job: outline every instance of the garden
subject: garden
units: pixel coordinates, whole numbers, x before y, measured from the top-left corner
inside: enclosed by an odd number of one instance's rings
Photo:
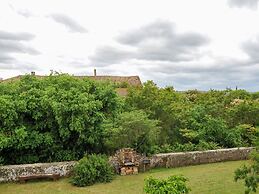
[[[245,190],[243,184],[234,181],[233,176],[235,169],[244,164],[250,164],[246,161],[237,161],[233,162],[229,162],[208,164],[201,165],[167,169],[154,169],[150,171],[136,175],[122,176],[116,176],[112,182],[108,183],[100,183],[86,187],[76,187],[70,184],[69,179],[65,178],[58,181],[50,181],[46,180],[34,181],[30,181],[26,184],[12,183],[0,184],[0,193],[3,194],[7,193],[10,194],[78,194],[84,193],[95,194],[115,194],[119,193],[138,194],[144,193],[144,179],[151,177],[163,179],[176,174],[180,174],[188,177],[187,186],[191,188],[190,194],[201,194],[199,193],[213,194],[217,193],[224,194],[243,194]]]
[[[27,190],[32,186],[46,188],[46,191],[56,193],[78,193],[85,190],[78,189],[71,185],[86,186],[86,190],[97,189],[94,193],[101,193],[105,192],[116,193],[114,189],[121,188],[120,183],[125,186],[125,191],[129,188],[135,189],[131,184],[136,184],[136,193],[141,192],[151,193],[162,186],[163,193],[168,193],[166,189],[179,188],[184,193],[202,191],[203,187],[210,189],[207,193],[215,193],[219,188],[212,187],[209,180],[214,181],[215,185],[229,183],[229,190],[223,186],[222,193],[234,193],[230,190],[243,193],[245,189],[244,184],[236,184],[233,180],[245,179],[246,193],[256,191],[258,180],[258,149],[255,149],[251,158],[251,162],[245,162],[247,166],[242,166],[240,162],[213,164],[165,170],[155,170],[134,176],[124,177],[114,177],[112,169],[108,162],[108,156],[113,155],[118,149],[129,147],[146,156],[150,156],[157,153],[196,151],[210,150],[224,148],[257,146],[259,133],[259,92],[251,93],[244,90],[235,90],[227,89],[222,91],[212,90],[205,92],[194,90],[183,92],[175,91],[173,87],[160,88],[152,81],[148,81],[141,87],[128,87],[128,95],[124,97],[119,97],[115,91],[118,84],[107,82],[97,82],[86,79],[78,79],[65,74],[57,74],[41,79],[29,75],[15,81],[0,84],[0,165],[24,164],[44,162],[79,161],[74,169],[72,179],[63,179],[57,182],[33,182],[25,185],[7,184],[0,184],[0,192],[15,193],[16,189],[29,193],[36,192]],[[211,180],[212,177],[216,177],[219,172],[223,175],[216,180]],[[163,177],[163,180],[149,177],[149,173],[155,177]],[[195,185],[195,181],[200,181],[201,186]],[[37,191],[44,193],[44,188]],[[98,192],[98,188],[106,190]],[[229,173],[224,175],[222,171]],[[113,181],[107,184],[101,183]],[[68,189],[63,192],[64,187]],[[209,174],[208,178],[204,174]]]

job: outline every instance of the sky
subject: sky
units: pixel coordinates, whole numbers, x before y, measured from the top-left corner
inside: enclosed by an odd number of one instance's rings
[[[73,0],[0,0],[0,78],[4,79],[18,75],[33,72],[39,75],[48,75],[51,70],[76,75],[93,75],[93,70],[97,69],[97,75],[115,75],[124,76],[139,75],[142,81],[153,80],[159,87],[172,86],[177,90],[183,90],[196,89],[201,90],[235,88],[245,89],[249,91],[259,91],[259,19],[258,0],[118,0]]]

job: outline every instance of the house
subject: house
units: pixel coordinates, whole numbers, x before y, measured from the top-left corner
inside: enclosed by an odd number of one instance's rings
[[[89,78],[88,79],[99,81],[110,81],[116,84],[118,84],[118,88],[116,88],[116,92],[121,96],[126,96],[128,92],[128,88],[124,86],[134,87],[138,87],[142,86],[141,80],[140,80],[139,76],[110,76],[102,75],[100,76],[96,75],[96,70],[94,70],[94,75],[92,76],[72,76],[79,79]],[[18,80],[25,75],[19,75],[17,76],[2,80],[0,80],[0,82],[9,82],[17,80]],[[41,75],[36,75],[35,72],[31,72],[31,75],[35,76],[40,79],[47,77],[49,76]]]

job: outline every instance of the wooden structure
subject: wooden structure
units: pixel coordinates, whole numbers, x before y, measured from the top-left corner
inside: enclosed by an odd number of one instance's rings
[[[58,174],[34,174],[36,175],[31,175],[19,176],[18,179],[20,182],[20,183],[24,183],[27,181],[25,180],[39,179],[46,178],[50,178],[55,181],[59,179],[60,177],[60,175]]]

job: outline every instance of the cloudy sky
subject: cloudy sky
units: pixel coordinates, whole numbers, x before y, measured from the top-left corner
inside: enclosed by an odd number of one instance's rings
[[[49,74],[51,70],[78,75],[92,75],[95,67],[98,75],[139,75],[142,81],[152,80],[160,86],[174,86],[177,90],[198,89],[202,90],[215,89],[224,89],[228,87],[246,89],[250,91],[259,91],[259,15],[258,0],[197,0],[193,1],[187,0],[111,0],[107,1],[101,0],[78,0],[74,1],[58,0],[0,0],[0,77],[5,79],[16,75],[28,73],[35,70],[36,74],[45,75]]]

